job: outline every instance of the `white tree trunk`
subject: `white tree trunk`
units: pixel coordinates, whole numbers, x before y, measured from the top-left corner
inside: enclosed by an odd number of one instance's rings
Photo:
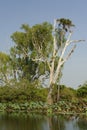
[[[85,40],[79,40],[71,41],[70,39],[72,35],[72,32],[70,32],[67,39],[63,48],[60,56],[57,64],[56,71],[54,69],[55,58],[58,57],[57,53],[58,55],[58,50],[56,49],[57,45],[57,43],[55,35],[54,36],[53,51],[53,55],[50,67],[49,66],[50,70],[50,80],[49,87],[49,91],[47,99],[47,103],[50,104],[52,104],[53,100],[52,102],[52,93],[54,85],[57,81],[61,70],[61,66],[66,62],[74,51],[76,47],[76,43],[64,59],[64,55],[68,46],[72,43],[75,43],[80,42]],[[55,32],[56,25],[56,21],[54,21],[54,30]]]

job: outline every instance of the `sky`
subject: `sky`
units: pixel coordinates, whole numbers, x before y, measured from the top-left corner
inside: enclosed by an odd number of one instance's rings
[[[87,0],[0,0],[0,51],[7,53],[9,53],[10,48],[14,45],[11,39],[11,35],[16,31],[19,31],[22,24],[28,24],[31,26],[41,23],[45,21],[49,22],[53,24],[54,19],[57,18],[69,18],[75,25],[74,34],[73,32],[72,40],[75,40],[82,39],[86,40],[85,42],[78,43],[75,51],[72,55],[70,59],[65,64],[63,71],[63,76],[61,80],[61,84],[64,84],[69,87],[78,88],[78,86],[82,84],[86,81],[87,81],[87,17],[86,12],[87,14]]]

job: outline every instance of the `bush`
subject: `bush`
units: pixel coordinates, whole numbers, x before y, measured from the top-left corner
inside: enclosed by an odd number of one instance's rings
[[[74,89],[65,87],[66,88],[62,89],[61,94],[61,98],[69,101],[74,100],[75,97],[76,99],[76,91]]]
[[[75,90],[71,88],[69,88],[64,85],[60,85],[59,88],[60,86],[59,91],[60,100],[71,100],[72,98],[72,100],[76,99],[76,90]],[[58,87],[59,86],[55,85],[54,88],[52,95],[53,96],[54,104],[57,100],[58,88]]]
[[[23,82],[15,84],[15,87],[11,87],[13,86],[9,87],[4,86],[6,87],[0,87],[0,102],[22,102],[29,101],[27,102],[34,101],[41,101],[45,102],[46,100],[47,94],[47,90],[44,88],[40,87],[36,87],[35,84],[31,83],[32,84]]]
[[[80,86],[81,87],[77,89],[77,96],[80,97],[87,97],[87,83],[86,85]]]

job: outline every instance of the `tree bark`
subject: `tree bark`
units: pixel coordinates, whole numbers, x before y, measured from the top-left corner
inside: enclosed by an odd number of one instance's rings
[[[57,87],[57,103],[59,101],[60,97],[60,82]]]
[[[53,89],[53,84],[50,84],[49,89],[48,95],[47,98],[47,104],[52,105],[53,103],[52,93]]]

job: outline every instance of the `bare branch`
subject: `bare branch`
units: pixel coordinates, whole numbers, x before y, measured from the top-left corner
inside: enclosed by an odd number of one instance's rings
[[[70,44],[70,40],[73,32],[71,30],[70,32],[67,39],[66,43],[69,44]]]
[[[68,54],[66,58],[61,62],[61,65],[63,65],[69,58],[74,51],[76,47],[76,45],[74,45],[71,50]]]
[[[70,41],[70,43],[75,43],[84,42],[86,40],[74,40]]]

